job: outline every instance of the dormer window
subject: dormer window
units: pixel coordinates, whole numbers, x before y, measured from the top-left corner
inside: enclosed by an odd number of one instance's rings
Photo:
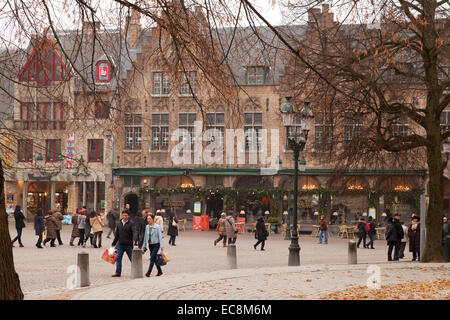
[[[110,61],[100,61],[97,63],[96,72],[97,76],[96,77],[96,81],[99,82],[109,82],[111,78],[111,66],[109,62]]]
[[[267,67],[265,66],[249,66],[248,68],[247,66],[246,79],[247,85],[260,85],[264,84],[266,79],[267,74]]]
[[[52,81],[64,81],[70,74],[69,70],[66,67],[61,58],[52,46],[44,42],[33,52],[33,54],[19,73],[19,81],[27,82],[28,81],[35,81],[42,85],[46,85]]]

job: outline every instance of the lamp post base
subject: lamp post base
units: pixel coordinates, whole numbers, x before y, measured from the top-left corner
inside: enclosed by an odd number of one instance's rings
[[[288,266],[300,266],[300,248],[298,244],[295,244],[297,245],[291,243],[291,244],[289,247],[289,255]]]

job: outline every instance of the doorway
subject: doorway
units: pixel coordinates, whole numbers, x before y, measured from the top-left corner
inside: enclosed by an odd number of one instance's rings
[[[130,214],[132,215],[136,215],[138,211],[138,197],[136,194],[132,193],[125,196],[125,204],[129,204],[130,206]]]

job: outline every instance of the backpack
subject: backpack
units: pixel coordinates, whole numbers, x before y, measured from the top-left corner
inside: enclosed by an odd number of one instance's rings
[[[371,229],[370,224],[368,221],[365,225],[365,231],[368,233],[370,230]]]

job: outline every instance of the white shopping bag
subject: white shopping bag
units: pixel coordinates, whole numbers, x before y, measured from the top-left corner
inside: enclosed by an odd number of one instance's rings
[[[108,249],[108,255],[112,258],[113,257],[115,252],[115,248],[113,247],[112,247]]]

